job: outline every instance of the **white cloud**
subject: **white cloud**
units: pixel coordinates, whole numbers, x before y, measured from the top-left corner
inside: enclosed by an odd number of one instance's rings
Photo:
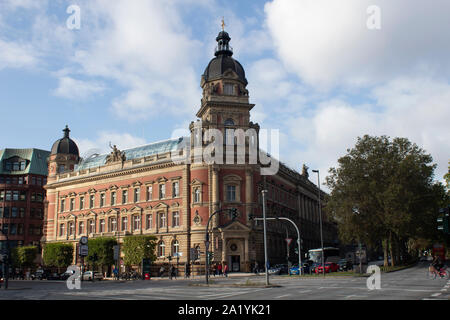
[[[54,94],[57,96],[70,99],[85,99],[94,94],[102,92],[105,90],[105,86],[103,84],[93,81],[83,81],[64,76],[59,79],[59,85],[57,89],[55,89]]]
[[[345,1],[323,0],[275,0],[265,5],[268,28],[273,38],[278,55],[288,70],[295,72],[302,80],[321,88],[337,85],[373,85],[400,75],[414,76],[425,73],[450,75],[450,43],[448,39],[450,27],[448,16],[450,9],[450,2],[443,0],[430,1],[414,0],[349,0]],[[381,10],[381,30],[369,30],[366,25],[369,16],[366,11],[369,5],[377,5]]]
[[[37,59],[35,56],[35,53],[33,49],[30,45],[17,42],[12,42],[4,41],[0,38],[0,70],[7,68],[15,68],[32,67],[36,65]]]

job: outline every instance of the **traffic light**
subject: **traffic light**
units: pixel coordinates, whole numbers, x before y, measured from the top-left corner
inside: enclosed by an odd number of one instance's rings
[[[446,234],[449,234],[449,215],[450,207],[446,207],[448,208],[441,208],[440,211],[441,217],[437,218],[438,225],[437,229],[442,231]]]
[[[207,256],[208,260],[208,264],[210,264],[210,263],[214,258],[214,253],[212,252],[208,252],[208,258]]]

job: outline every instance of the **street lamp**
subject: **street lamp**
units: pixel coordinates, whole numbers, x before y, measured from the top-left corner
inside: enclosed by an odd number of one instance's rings
[[[267,241],[266,222],[266,210],[265,208],[266,204],[265,199],[265,194],[269,191],[265,190],[262,190],[263,211],[263,219],[264,245],[265,265],[266,285],[269,285],[268,263],[267,246]]]
[[[323,238],[322,225],[322,221],[321,202],[321,198],[320,183],[320,179],[319,170],[312,170],[312,172],[317,173],[318,177],[318,201],[319,209],[320,229],[321,245],[322,253],[321,251],[322,261],[322,265],[323,275],[325,276],[324,254]]]

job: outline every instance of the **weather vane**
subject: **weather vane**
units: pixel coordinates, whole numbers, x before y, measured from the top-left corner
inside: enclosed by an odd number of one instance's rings
[[[224,16],[222,19],[222,28],[223,32],[226,25],[224,20]]]

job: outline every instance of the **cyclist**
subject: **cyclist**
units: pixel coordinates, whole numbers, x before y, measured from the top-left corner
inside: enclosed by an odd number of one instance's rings
[[[440,275],[440,271],[443,266],[443,264],[439,256],[433,256],[433,259],[431,264],[434,270],[433,271],[438,275]]]

